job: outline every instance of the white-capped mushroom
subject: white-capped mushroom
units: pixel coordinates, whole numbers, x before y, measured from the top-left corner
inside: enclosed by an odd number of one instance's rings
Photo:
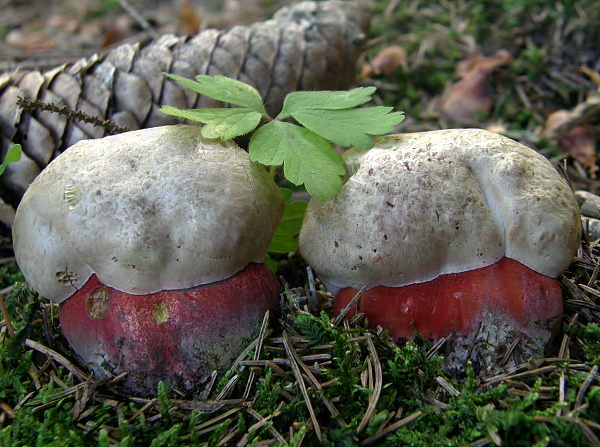
[[[61,304],[60,315],[63,331],[76,352],[99,372],[104,368],[116,372],[129,371],[127,383],[134,390],[145,391],[161,380],[191,388],[198,379],[214,370],[225,368],[257,328],[264,312],[277,305],[279,284],[273,274],[262,264],[273,233],[283,213],[283,199],[264,168],[250,161],[247,153],[234,144],[205,139],[197,126],[165,126],[77,143],[52,162],[35,180],[25,194],[17,211],[13,228],[15,254],[26,279],[40,294]]]
[[[576,201],[570,187],[545,158],[533,150],[502,136],[482,130],[457,129],[380,137],[371,150],[350,150],[346,155],[346,181],[338,197],[326,203],[311,199],[300,235],[300,252],[331,291],[338,294],[335,305],[338,312],[363,285],[369,289],[362,297],[360,307],[372,324],[390,328],[393,336],[411,338],[415,330],[435,340],[453,333],[471,342],[482,323],[505,327],[495,333],[518,333],[537,341],[532,349],[538,353],[548,339],[551,327],[561,317],[562,298],[556,277],[566,269],[576,253],[581,237],[581,224]]]

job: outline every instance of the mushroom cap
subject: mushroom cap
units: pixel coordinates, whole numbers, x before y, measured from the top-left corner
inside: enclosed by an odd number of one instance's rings
[[[505,256],[549,277],[556,277],[567,268],[577,251],[581,235],[581,224],[576,200],[568,184],[545,158],[533,150],[498,134],[478,129],[455,129],[380,137],[370,150],[351,149],[346,154],[346,181],[340,193],[329,202],[310,201],[300,234],[299,249],[304,258],[317,272],[331,292],[344,287],[402,286],[431,280],[443,274],[463,272],[491,265]]]
[[[103,284],[124,292],[139,295],[174,289],[183,289],[225,279],[240,271],[250,262],[263,263],[272,235],[283,213],[284,201],[275,184],[262,167],[250,161],[246,152],[233,143],[204,139],[200,127],[179,125],[146,129],[98,139],[80,141],[55,159],[31,184],[17,210],[13,228],[14,247],[17,261],[27,281],[42,295],[59,303],[83,286],[94,272]]]

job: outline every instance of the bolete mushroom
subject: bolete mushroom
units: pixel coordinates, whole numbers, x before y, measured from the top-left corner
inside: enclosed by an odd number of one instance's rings
[[[300,235],[299,250],[331,292],[336,293],[335,308],[338,313],[364,285],[366,289],[359,302],[358,310],[365,313],[371,326],[381,325],[395,337],[410,339],[418,332],[433,340],[452,335],[452,352],[447,366],[461,369],[469,355],[482,368],[488,368],[518,336],[522,339],[515,350],[524,357],[541,354],[562,314],[562,296],[557,277],[567,268],[577,251],[581,236],[581,225],[577,203],[568,184],[542,155],[510,139],[487,131],[472,129],[456,129],[380,137],[371,150],[352,149],[346,153],[346,181],[338,197],[328,202],[310,201]]]
[[[191,390],[213,370],[226,369],[257,330],[265,312],[278,306],[279,285],[275,276],[263,263],[271,238],[283,212],[283,198],[263,167],[251,162],[246,152],[230,142],[203,139],[199,126],[164,126],[77,143],[54,160],[31,184],[18,208],[13,229],[14,247],[17,261],[27,281],[43,296],[60,304],[60,323],[65,336],[78,356],[98,374],[127,372],[125,386],[136,392],[152,392],[159,380]]]

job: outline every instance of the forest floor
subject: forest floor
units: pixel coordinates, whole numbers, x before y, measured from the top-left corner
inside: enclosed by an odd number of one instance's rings
[[[0,302],[4,315],[0,353],[0,446],[120,446],[248,445],[525,446],[600,446],[600,251],[597,241],[585,236],[573,265],[559,278],[566,299],[561,329],[544,357],[511,366],[510,349],[494,370],[481,376],[468,367],[464,376],[451,376],[442,368],[443,342],[432,346],[421,340],[399,343],[380,331],[367,331],[356,321],[332,324],[331,296],[306,276],[306,266],[295,252],[278,258],[280,273],[288,284],[281,317],[272,318],[256,340],[264,347],[255,353],[252,345],[233,367],[194,395],[160,386],[155,397],[130,396],[119,387],[119,378],[98,382],[82,373],[58,326],[57,309],[26,286],[11,253],[11,240],[3,241],[0,269]],[[499,132],[538,150],[567,175],[574,188],[600,194],[596,151],[600,128],[600,4],[593,0],[550,2],[541,0],[493,1],[488,0],[374,1],[372,27],[356,85],[376,85],[375,101],[405,112],[407,119],[396,128],[399,133],[461,127],[478,127]],[[129,13],[119,0],[0,1],[0,72],[35,67],[50,68],[128,42],[142,41],[167,32],[190,35],[208,27],[223,28],[264,19],[289,1],[187,1],[129,0]]]

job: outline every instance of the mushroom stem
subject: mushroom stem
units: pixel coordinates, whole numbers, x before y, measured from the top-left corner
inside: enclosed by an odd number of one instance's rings
[[[559,322],[562,314],[562,294],[558,280],[542,275],[511,259],[505,257],[498,262],[486,267],[459,273],[442,275],[431,281],[400,287],[378,286],[363,292],[358,311],[365,313],[371,327],[379,326],[389,330],[392,337],[410,339],[419,333],[434,341],[450,334],[460,336],[476,332],[478,326],[491,314],[499,321],[508,324],[513,330],[531,337],[538,330],[548,330],[548,340],[552,331]],[[336,295],[335,308],[336,314],[348,304],[358,290],[351,288],[343,288]]]
[[[158,380],[190,390],[197,386],[202,376],[207,376],[215,369],[225,369],[240,352],[242,345],[254,335],[265,312],[277,308],[280,285],[274,274],[263,264],[252,264],[226,280],[182,290],[163,291],[147,295],[131,295],[103,285],[94,274],[82,288],[60,305],[60,321],[65,336],[76,353],[101,376],[106,376],[107,371],[117,374],[127,371],[125,386],[137,392],[153,392]]]

